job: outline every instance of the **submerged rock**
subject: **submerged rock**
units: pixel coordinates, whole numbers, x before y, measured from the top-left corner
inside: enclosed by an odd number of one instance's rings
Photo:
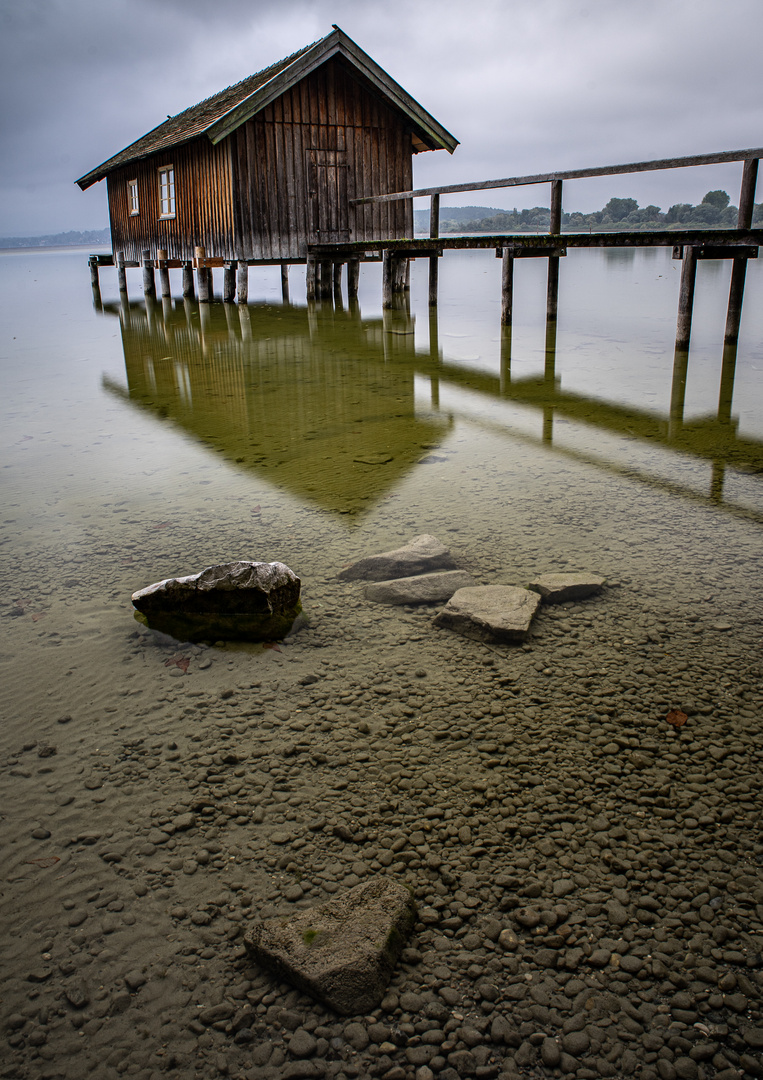
[[[476,585],[475,580],[465,571],[456,570],[450,571],[436,572],[374,583],[365,588],[365,598],[377,603],[395,605],[434,603],[446,601],[459,589]]]
[[[494,585],[459,589],[435,618],[435,625],[451,629],[467,637],[486,642],[522,642],[526,638],[533,617],[541,601],[539,594],[529,590],[512,586]]]
[[[423,534],[414,538],[403,547],[363,558],[343,569],[338,576],[341,580],[353,580],[384,581],[422,574],[437,570],[456,569],[456,563],[447,548],[432,535]]]
[[[134,593],[131,602],[151,627],[185,640],[195,640],[215,637],[254,640],[269,640],[285,636],[291,629],[300,611],[300,580],[283,562],[265,563],[242,560],[235,562],[210,566],[197,574],[179,578],[166,579]]]
[[[254,927],[243,939],[247,950],[258,963],[343,1015],[360,1014],[374,1010],[381,1001],[393,970],[415,921],[416,907],[410,889],[383,876],[377,876],[355,887],[339,898],[302,911],[288,919],[276,918]]]
[[[540,576],[529,584],[529,588],[540,595],[544,603],[561,603],[580,599],[600,593],[606,582],[605,578],[599,575],[583,573],[548,573]]]

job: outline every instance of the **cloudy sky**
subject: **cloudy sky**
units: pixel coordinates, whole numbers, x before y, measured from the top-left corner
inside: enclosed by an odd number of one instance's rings
[[[107,225],[105,182],[83,193],[73,185],[76,179],[171,115],[328,33],[335,22],[461,141],[455,154],[427,153],[415,158],[415,182],[418,187],[763,145],[763,0],[81,0],[0,0],[0,68],[2,112],[0,235],[18,236]],[[739,165],[569,183],[565,188],[565,209],[597,210],[612,194],[666,207],[677,201],[697,202],[710,188],[723,187],[738,201]],[[443,199],[446,204],[549,205],[546,186]]]

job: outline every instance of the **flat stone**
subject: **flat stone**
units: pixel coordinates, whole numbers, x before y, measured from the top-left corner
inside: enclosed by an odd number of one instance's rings
[[[605,578],[599,575],[582,573],[548,573],[540,576],[529,584],[529,589],[539,593],[545,603],[549,604],[558,603],[582,599],[600,593],[606,582]]]
[[[413,538],[409,543],[401,548],[365,557],[343,569],[337,576],[342,580],[363,580],[384,582],[395,579],[428,573],[435,570],[456,569],[456,564],[448,549],[432,535],[423,534]]]
[[[513,586],[492,585],[459,589],[434,619],[435,625],[451,629],[467,637],[486,642],[521,642],[525,640],[535,613],[542,600],[536,592]]]
[[[365,588],[365,598],[374,602],[389,605],[417,604],[443,602],[451,598],[458,589],[477,586],[475,580],[466,571],[454,570],[419,575],[393,580],[377,582]]]
[[[148,625],[182,640],[189,641],[216,637],[255,640],[272,640],[286,635],[291,629],[300,611],[300,580],[284,563],[264,563],[242,560],[235,562],[210,566],[198,574],[164,580],[133,593],[132,602]]]
[[[253,928],[244,938],[245,947],[258,963],[341,1014],[354,1015],[371,1011],[378,1006],[415,920],[415,904],[409,889],[385,877],[376,876],[350,890],[340,897],[300,912],[289,918],[272,919]]]

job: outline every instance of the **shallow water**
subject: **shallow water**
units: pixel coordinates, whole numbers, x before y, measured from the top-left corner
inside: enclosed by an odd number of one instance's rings
[[[723,1052],[759,1045],[759,990],[748,981],[760,965],[761,865],[759,822],[763,346],[762,272],[751,262],[731,407],[717,422],[728,267],[701,262],[682,424],[671,401],[678,273],[667,253],[572,253],[562,262],[557,350],[549,356],[544,325],[544,265],[529,260],[517,265],[511,356],[498,327],[500,262],[484,253],[443,259],[438,321],[429,321],[425,262],[414,265],[410,308],[381,313],[379,265],[364,268],[357,308],[305,307],[302,274],[292,271],[293,308],[281,304],[278,274],[252,270],[249,307],[145,304],[131,271],[132,302],[120,307],[113,270],[102,270],[103,311],[93,311],[83,251],[0,255],[3,408],[2,641],[0,646],[4,965],[8,1077],[156,1075],[163,1069],[276,1078],[292,1050],[277,1005],[295,1010],[324,1042],[330,1076],[373,1075],[396,1063],[411,1078],[420,1049],[371,1049],[353,1065],[340,1024],[245,961],[239,941],[250,920],[290,914],[381,872],[409,882],[427,914],[376,1018],[406,1024],[435,994],[486,1039],[479,1059],[513,1057],[488,1025],[502,1016],[522,1030],[517,1062],[533,1060],[539,1024],[549,1041],[585,1023],[579,993],[611,1024],[606,1061],[585,1075],[633,1075],[680,1021],[687,1040],[700,1028],[673,995],[701,954],[705,981],[750,988],[730,999],[697,989],[697,1017],[731,1031]],[[589,570],[605,574],[611,587],[589,601],[541,610],[525,646],[487,646],[432,627],[432,611],[371,605],[360,584],[337,581],[341,566],[424,533],[435,533],[480,583],[524,584],[542,570]],[[175,646],[139,631],[129,595],[152,581],[240,557],[285,561],[301,576],[308,627],[278,646]],[[256,1011],[251,1048],[198,1021],[200,1007],[225,1002],[228,1016],[243,1002]],[[521,940],[518,954],[501,955],[484,927],[507,925]],[[526,990],[554,1001],[542,1020],[522,1005]],[[499,997],[481,1000],[474,974],[491,971]],[[510,921],[530,897],[547,923]],[[633,1044],[633,1009],[645,1005],[646,1042]],[[627,927],[602,908],[614,896],[629,908]],[[659,893],[659,915],[639,910],[641,893]],[[689,715],[677,733],[664,720],[675,707]]]

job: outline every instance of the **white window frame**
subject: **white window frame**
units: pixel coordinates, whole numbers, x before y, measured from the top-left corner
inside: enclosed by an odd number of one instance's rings
[[[138,216],[139,212],[138,179],[127,180],[128,196],[128,203],[130,216]]]
[[[158,175],[160,219],[168,219],[175,218],[176,212],[174,165],[168,164],[158,168]]]

